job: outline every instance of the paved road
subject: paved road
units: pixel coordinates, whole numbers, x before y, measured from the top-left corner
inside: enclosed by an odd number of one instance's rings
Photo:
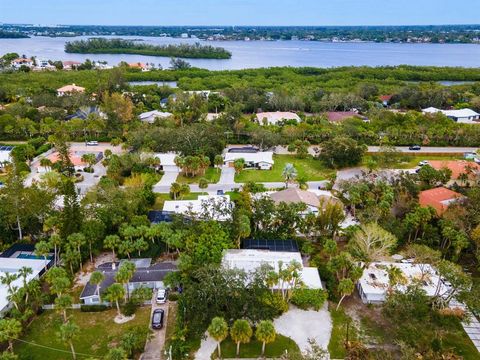
[[[443,153],[458,154],[462,154],[466,152],[474,152],[479,148],[471,147],[423,147],[419,150],[411,150],[407,147],[403,147],[399,146],[400,147],[396,147],[397,150],[403,152],[415,154],[416,153]],[[368,152],[379,152],[382,147],[376,146],[368,146]]]
[[[164,327],[160,330],[152,330],[153,334],[150,340],[146,344],[144,351],[140,358],[142,360],[160,360],[164,358],[163,353],[164,346],[165,342],[166,331],[168,312],[168,304],[157,304],[154,297],[152,305],[152,314],[155,309],[163,309],[165,313],[164,316]],[[149,320],[151,322],[151,316]]]

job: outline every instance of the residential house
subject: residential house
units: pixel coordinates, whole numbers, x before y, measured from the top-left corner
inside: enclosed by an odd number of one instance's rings
[[[274,271],[278,273],[281,266],[285,267],[294,262],[300,264],[299,279],[305,288],[314,289],[323,289],[317,267],[304,267],[300,252],[291,252],[275,251],[251,249],[229,249],[224,252],[222,263],[222,267],[229,269],[236,269],[243,270],[248,273],[255,271],[263,265],[267,265],[273,268]],[[292,286],[288,283],[279,283],[272,287],[273,289],[284,290]]]
[[[433,297],[437,294],[444,294],[449,291],[449,287],[438,275],[434,268],[428,264],[415,264],[408,262],[374,262],[365,269],[361,277],[357,283],[357,289],[363,303],[368,304],[380,304],[385,302],[388,291],[391,289],[388,273],[389,267],[395,267],[399,269],[403,276],[403,284],[396,285],[394,289],[400,291],[405,291],[408,285],[418,282],[429,297]]]
[[[81,64],[81,62],[73,61],[64,61],[62,62],[63,66],[63,70],[69,71],[70,70],[74,70],[78,68]]]
[[[139,69],[143,72],[149,71],[153,69],[153,68],[152,64],[146,63],[139,62],[135,63],[128,63],[128,65],[130,68],[134,68]]]
[[[96,271],[100,271],[104,275],[104,279],[100,285],[93,284],[89,281],[85,286],[80,296],[80,300],[85,304],[90,305],[99,304],[104,302],[101,297],[108,287],[116,282],[115,277],[119,267],[124,261],[130,261],[135,264],[136,270],[128,285],[125,285],[125,289],[130,293],[136,289],[142,287],[149,288],[154,290],[162,288],[165,288],[164,279],[167,274],[177,270],[176,264],[166,262],[155,264],[151,264],[151,259],[133,259],[131,260],[122,260],[118,263],[109,263],[103,264],[97,267]]]
[[[448,168],[452,172],[451,179],[458,180],[461,176],[461,174],[466,174],[469,179],[475,179],[478,173],[480,173],[480,165],[476,163],[471,161],[461,160],[450,160],[446,161],[440,160],[429,160],[428,163],[430,166],[437,170],[442,170],[440,169]]]
[[[70,95],[74,93],[81,93],[85,92],[85,88],[78,86],[74,84],[70,84],[72,85],[67,85],[57,89],[57,95],[59,96],[63,96]]]
[[[107,119],[107,115],[99,109],[101,108],[97,106],[84,106],[76,111],[74,114],[68,115],[65,118],[65,120],[69,120],[77,118],[77,119],[86,120],[89,116],[90,115],[95,115],[101,118],[106,120]]]
[[[210,219],[218,221],[227,221],[231,219],[231,211],[233,207],[233,202],[231,202],[229,195],[201,195],[195,200],[168,200],[164,202],[163,211],[164,214],[175,214],[198,219]]]
[[[15,69],[19,69],[20,67],[25,66],[29,68],[33,68],[34,64],[34,62],[32,59],[22,58],[18,58],[11,61],[10,66]]]
[[[96,158],[96,163],[103,159],[103,151],[76,151],[70,150],[69,157],[74,167],[75,171],[82,171],[86,167],[90,165],[82,160],[82,156],[86,154],[94,154]],[[55,151],[46,157],[48,159],[54,164],[58,161],[60,157],[59,153]],[[50,167],[37,166],[37,173],[45,173],[51,171]]]
[[[442,113],[447,117],[458,123],[473,124],[480,124],[480,114],[471,109],[465,108],[466,109],[450,110],[444,110],[438,109],[434,107],[430,107],[422,110],[423,114],[431,114]]]
[[[451,204],[455,203],[464,199],[463,195],[443,187],[439,187],[419,192],[419,202],[420,206],[425,207],[430,207],[434,208],[438,216],[441,216],[448,208]]]
[[[50,70],[51,71],[56,70],[56,67],[53,65],[47,60],[36,60],[36,66],[34,66],[33,70],[36,71]]]
[[[177,174],[180,170],[176,164],[175,163],[175,159],[178,155],[177,153],[171,152],[169,153],[154,153],[153,155],[154,157],[159,159],[160,161],[160,170],[164,171],[165,172],[177,172]]]
[[[11,157],[11,153],[13,149],[13,146],[0,146],[0,168],[4,167],[6,165],[4,164],[10,163],[12,159]]]
[[[235,160],[240,159],[244,159],[245,163],[245,168],[250,169],[271,170],[274,164],[273,156],[273,152],[269,151],[263,152],[256,151],[258,152],[244,152],[230,151],[230,150],[224,154],[224,164],[230,167],[234,167]]]
[[[382,103],[384,107],[388,107],[390,104],[391,98],[392,100],[393,95],[381,95],[379,98]]]
[[[326,191],[321,191],[321,195],[317,195],[317,194],[311,191],[302,190],[297,188],[289,188],[284,190],[278,191],[270,194],[270,197],[277,205],[283,202],[284,203],[291,204],[293,203],[298,204],[303,203],[308,207],[304,214],[317,214],[321,208],[323,208],[329,203],[336,203],[341,204],[342,208],[344,207],[341,201],[332,196],[330,192]]]
[[[276,125],[281,122],[284,121],[293,120],[297,122],[301,122],[301,118],[296,114],[292,112],[282,112],[278,111],[276,112],[265,112],[257,113],[256,115],[256,119],[259,124],[264,125]]]
[[[145,112],[139,115],[139,117],[140,121],[152,124],[158,119],[165,119],[169,118],[173,116],[173,114],[168,112],[163,112],[156,110],[152,110],[154,111]]]
[[[35,247],[31,244],[15,244],[0,255],[0,276],[4,276],[6,273],[19,275],[20,269],[24,267],[32,269],[32,273],[27,276],[26,279],[27,284],[31,281],[39,278],[52,263],[53,256],[51,254],[46,257],[46,259],[35,255]],[[0,317],[13,306],[9,299],[9,293],[7,285],[0,284]],[[24,283],[23,277],[20,277],[11,284],[11,288],[16,288],[17,290],[23,287]]]

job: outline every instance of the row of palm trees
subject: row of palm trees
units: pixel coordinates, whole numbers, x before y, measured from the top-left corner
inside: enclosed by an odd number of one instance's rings
[[[236,355],[239,356],[240,348],[240,344],[245,344],[250,342],[253,334],[253,330],[249,322],[244,319],[236,319],[230,328],[224,318],[220,317],[216,317],[212,319],[207,331],[209,334],[217,343],[218,356],[221,358],[221,342],[230,335],[231,339],[236,343]],[[258,341],[262,342],[262,351],[261,355],[264,356],[266,344],[274,342],[276,338],[276,331],[273,322],[269,320],[264,320],[256,324],[255,337]]]
[[[198,175],[204,175],[206,171],[210,165],[210,160],[208,156],[177,156],[174,160],[176,166],[180,168],[185,175],[190,177],[194,177]]]

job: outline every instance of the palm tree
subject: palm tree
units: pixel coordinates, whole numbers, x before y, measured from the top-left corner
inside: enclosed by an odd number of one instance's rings
[[[98,295],[101,302],[100,291],[100,285],[103,281],[105,278],[104,274],[99,271],[95,271],[91,274],[90,279],[90,283],[93,283],[91,284],[96,285],[96,292]]]
[[[49,241],[50,247],[53,247],[54,249],[54,266],[56,266],[59,258],[59,250],[62,243],[62,239],[61,238],[58,234],[53,234],[52,236],[51,234]]]
[[[5,272],[5,274],[4,275],[0,275],[0,283],[3,285],[7,286],[9,297],[12,298],[12,301],[14,305],[17,310],[19,309],[18,306],[17,302],[13,299],[15,294],[18,289],[17,287],[13,286],[12,287],[12,283],[18,279],[20,275],[13,273]]]
[[[354,285],[353,281],[349,278],[341,279],[338,285],[338,291],[341,295],[341,299],[337,305],[336,309],[338,312],[340,305],[345,297],[352,294],[354,289]]]
[[[176,200],[176,199],[179,194],[181,190],[181,185],[179,183],[175,182],[173,183],[172,183],[170,188],[170,192],[173,196],[174,200]]]
[[[83,273],[83,267],[81,255],[81,247],[86,244],[86,238],[84,234],[82,233],[72,233],[74,234],[69,235],[67,239],[68,243],[72,245],[73,248],[76,248],[79,259],[80,268]]]
[[[108,235],[104,240],[104,247],[108,249],[112,250],[112,257],[113,255],[112,262],[112,269],[115,269],[115,262],[116,258],[115,249],[116,249],[120,246],[121,240],[119,236],[117,235]]]
[[[288,188],[288,184],[293,181],[294,181],[297,176],[297,171],[293,165],[294,164],[288,163],[287,163],[284,168],[282,172],[282,175],[285,180],[285,187]]]
[[[0,320],[0,342],[4,343],[8,341],[8,350],[13,353],[13,342],[18,339],[22,331],[22,325],[20,321],[16,319],[10,318],[5,318]]]
[[[399,284],[405,284],[407,280],[406,279],[402,271],[399,267],[392,265],[388,267],[386,271],[389,279],[389,292],[391,292],[394,287]]]
[[[119,304],[119,300],[120,300],[125,297],[125,290],[124,286],[118,283],[115,283],[108,287],[104,296],[107,301],[116,303],[116,305],[118,316],[121,316],[121,313]]]
[[[44,158],[40,159],[40,166],[44,168],[46,171],[50,171],[52,166],[53,165],[51,160],[48,158]]]
[[[208,188],[209,182],[207,179],[202,177],[202,178],[199,179],[199,181],[198,185],[200,189],[204,190]]]
[[[73,303],[73,297],[69,295],[65,294],[60,296],[55,299],[55,309],[56,309],[63,314],[64,323],[68,323],[68,319],[66,310],[71,307]]]
[[[240,173],[243,169],[245,166],[245,160],[243,158],[239,158],[239,159],[234,160],[234,168],[236,173]]]
[[[220,345],[223,340],[228,336],[228,326],[225,320],[221,317],[217,317],[213,318],[208,328],[208,332],[211,337],[215,340],[217,341],[217,345],[218,355],[220,359],[221,357],[221,349]]]
[[[223,164],[224,163],[222,155],[216,155],[214,159],[214,165],[217,169],[217,173]]]
[[[191,190],[190,191],[190,186],[187,184],[182,184],[180,190],[180,196],[183,200],[183,197],[189,195]]]
[[[35,244],[35,254],[44,258],[44,267],[46,271],[47,269],[47,263],[48,265],[47,258],[48,254],[49,256],[50,250],[51,248],[49,243],[46,241],[42,240]]]
[[[129,261],[126,262],[125,262],[119,267],[118,271],[115,276],[115,280],[120,283],[124,285],[126,285],[127,289],[126,294],[127,298],[129,298],[129,282],[131,278],[132,278],[134,274],[136,269],[135,264]]]
[[[262,342],[262,351],[261,355],[263,356],[265,352],[265,345],[274,341],[276,337],[276,333],[275,328],[271,320],[263,320],[258,324],[255,332],[255,336],[258,340]]]
[[[25,300],[25,304],[28,304],[28,297],[27,284],[28,286],[27,277],[32,274],[33,274],[33,272],[32,268],[23,266],[25,267],[20,268],[18,272],[18,274],[23,280],[23,287],[25,290],[26,297]]]
[[[76,359],[76,355],[75,350],[73,345],[73,341],[78,335],[80,331],[79,327],[74,323],[72,322],[68,322],[62,325],[61,324],[60,330],[58,333],[58,335],[61,340],[69,345],[72,353],[72,356],[74,360]]]
[[[233,341],[237,344],[236,354],[237,358],[239,356],[240,346],[241,343],[246,343],[250,342],[253,332],[251,327],[247,320],[237,319],[233,324],[230,330],[230,335]]]

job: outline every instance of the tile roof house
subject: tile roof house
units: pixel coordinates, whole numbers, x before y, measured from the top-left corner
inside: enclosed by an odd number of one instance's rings
[[[130,292],[140,287],[145,287],[154,289],[164,288],[163,280],[167,274],[177,270],[176,264],[165,262],[151,265],[151,259],[132,259],[136,266],[136,270],[128,286],[128,291]],[[107,263],[99,266],[96,270],[102,272],[104,279],[99,288],[99,293],[97,290],[97,286],[89,282],[85,286],[79,298],[86,304],[91,305],[101,303],[101,294],[111,285],[115,282],[115,276],[118,270],[119,264],[115,263],[115,269],[113,269],[112,263]]]
[[[259,124],[264,125],[262,124],[271,125],[275,125],[280,122],[286,120],[294,120],[298,122],[302,121],[301,120],[300,117],[296,114],[292,112],[282,112],[276,111],[278,112],[264,112],[258,113],[256,114],[256,118]]]
[[[381,95],[379,98],[380,100],[384,106],[388,106],[393,96],[394,95]]]
[[[343,209],[343,205],[340,200],[332,196],[330,192],[326,191],[318,191],[317,190],[318,194],[312,191],[308,191],[295,188],[289,188],[284,190],[278,191],[270,194],[270,198],[278,205],[282,202],[289,204],[295,203],[298,204],[303,203],[307,205],[307,209],[306,213],[313,213],[315,214],[319,212],[320,208],[324,209],[328,203],[336,203],[340,204]]]
[[[435,209],[437,215],[441,216],[448,208],[451,204],[461,200],[465,197],[463,195],[443,187],[439,187],[419,192],[419,202],[420,206],[425,207],[429,206]]]
[[[81,93],[85,92],[85,88],[83,87],[78,86],[74,84],[70,84],[72,85],[67,85],[57,89],[57,94],[58,96],[62,96],[69,95],[73,93]]]
[[[12,60],[10,64],[12,68],[18,69],[22,66],[26,66],[30,68],[31,68],[35,65],[34,64],[33,60],[25,58],[18,58],[13,60]]]
[[[430,166],[437,170],[442,170],[440,169],[446,168],[450,169],[452,173],[451,178],[455,180],[459,178],[462,173],[468,174],[469,178],[474,178],[476,173],[480,172],[480,165],[476,163],[471,161],[459,160],[450,160],[446,161],[440,160],[429,160],[428,163]]]

